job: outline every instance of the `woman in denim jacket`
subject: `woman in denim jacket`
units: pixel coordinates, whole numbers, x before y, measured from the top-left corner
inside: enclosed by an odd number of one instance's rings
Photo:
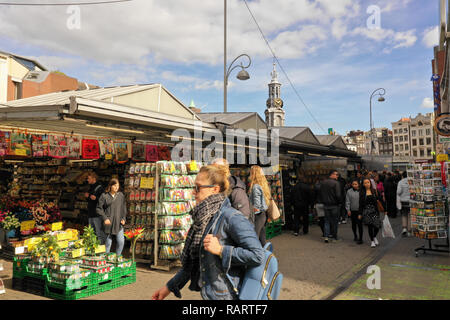
[[[255,230],[257,234],[262,246],[264,246],[266,242],[266,235],[265,226],[267,219],[266,210],[267,212],[269,201],[272,199],[269,186],[261,167],[255,165],[251,167],[249,180],[251,182],[249,190],[250,190],[249,199],[251,204],[252,204],[255,217],[254,219],[255,223]]]
[[[190,281],[189,289],[193,291],[200,291],[203,299],[208,300],[234,300],[238,299],[241,280],[245,273],[245,267],[259,266],[264,261],[264,251],[258,239],[253,226],[241,213],[232,207],[227,196],[229,184],[225,168],[223,166],[211,165],[202,167],[195,181],[195,190],[196,206],[192,213],[194,223],[189,230],[184,249],[181,257],[182,267],[168,283],[153,294],[152,299],[157,300],[162,300],[172,292],[176,297],[181,298],[180,290]]]

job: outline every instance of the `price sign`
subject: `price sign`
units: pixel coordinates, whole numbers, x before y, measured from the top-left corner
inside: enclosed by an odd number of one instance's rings
[[[142,177],[140,181],[140,188],[143,189],[153,189],[154,187],[154,178],[152,177],[148,178],[146,177]]]
[[[28,231],[34,229],[35,225],[35,221],[33,220],[28,220],[30,221],[25,221],[21,222],[20,230],[23,231]]]
[[[440,154],[438,155],[437,156],[437,162],[444,162],[448,161],[448,155],[446,154]]]
[[[51,230],[54,231],[58,231],[63,229],[63,225],[62,222],[58,222],[56,223],[52,223],[51,226]]]
[[[113,155],[111,154],[105,154],[105,160],[112,160],[113,159]]]

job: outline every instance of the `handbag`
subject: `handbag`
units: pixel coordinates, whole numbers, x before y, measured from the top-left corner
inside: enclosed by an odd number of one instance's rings
[[[391,238],[395,238],[395,234],[394,233],[388,217],[386,214],[383,221],[382,234],[382,236],[386,238],[387,237]]]
[[[270,221],[274,221],[280,218],[280,212],[274,200],[272,198],[269,205],[269,206],[267,210],[268,217],[272,220]]]
[[[316,203],[318,204],[315,204],[314,208],[317,215],[317,217],[324,217],[325,215],[324,209],[324,205],[320,203]]]

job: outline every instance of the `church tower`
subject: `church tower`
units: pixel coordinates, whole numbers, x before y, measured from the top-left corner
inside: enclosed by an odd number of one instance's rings
[[[267,127],[281,127],[285,125],[285,111],[281,108],[283,108],[283,102],[281,98],[281,83],[278,82],[278,74],[276,70],[276,66],[274,62],[273,66],[273,70],[271,74],[272,78],[271,82],[268,84],[269,90],[269,97],[266,103],[267,108],[265,112],[266,121]]]

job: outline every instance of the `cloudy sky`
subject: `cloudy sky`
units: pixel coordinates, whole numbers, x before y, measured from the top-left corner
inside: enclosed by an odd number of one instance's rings
[[[374,90],[381,87],[386,89],[386,102],[380,103],[373,98],[373,119],[376,127],[391,127],[391,123],[403,117],[433,111],[431,73],[432,50],[438,41],[438,0],[246,0],[249,6],[284,69],[304,103],[298,97],[286,77],[278,67],[287,126],[309,126],[314,133],[323,134],[329,127],[341,134],[354,129],[369,130],[369,97]],[[223,112],[223,0],[135,0],[122,3],[74,7],[64,6],[16,6],[0,5],[0,50],[35,58],[51,70],[59,70],[82,81],[101,86],[161,83],[187,105],[193,100],[204,112]],[[263,119],[273,61],[272,55],[251,16],[243,0],[228,0],[228,63],[243,52],[251,56],[250,80],[242,82],[235,78],[237,70],[231,75],[228,93],[228,112],[257,111]],[[67,3],[75,0],[16,0],[15,3]],[[378,8],[380,20],[375,19]],[[304,104],[308,107],[314,118],[310,115]]]

